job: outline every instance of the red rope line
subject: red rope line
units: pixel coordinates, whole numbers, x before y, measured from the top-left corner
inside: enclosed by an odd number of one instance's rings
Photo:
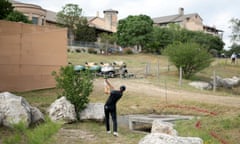
[[[218,113],[207,111],[209,110],[204,109],[202,109],[195,107],[191,106],[193,107],[189,106],[186,106],[174,105],[169,105],[165,106],[168,107],[172,108],[170,107],[177,108],[182,108],[190,110],[198,111],[199,112],[206,113],[210,115],[216,116],[217,114]]]
[[[220,144],[227,144],[227,142],[221,138],[213,131],[212,132],[211,130],[210,135],[216,139],[220,142],[222,143]]]
[[[168,105],[164,107],[171,108],[178,108],[182,109],[193,110],[198,112],[205,113],[212,116],[217,116],[217,113],[215,112],[208,111],[208,110],[195,107],[188,106],[172,105]],[[228,144],[225,140],[221,138],[213,131],[212,130],[209,134],[214,138],[218,140],[220,142],[222,143],[220,144]],[[198,120],[195,125],[196,128],[199,129],[202,127],[202,124],[200,120]]]

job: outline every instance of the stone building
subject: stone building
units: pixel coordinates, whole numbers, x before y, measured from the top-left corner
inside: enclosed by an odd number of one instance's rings
[[[26,17],[27,16],[30,21],[32,21],[33,24],[43,26],[52,26],[56,27],[57,26],[56,17],[56,13],[48,10],[44,9],[41,7],[37,5],[33,4],[24,3],[13,0],[9,0],[14,8],[14,10],[16,10],[23,13]]]
[[[180,27],[190,30],[195,31],[201,31],[220,37],[221,39],[223,35],[223,31],[218,29],[215,27],[208,26],[203,24],[203,20],[198,13],[185,14],[184,12],[184,8],[179,8],[178,13],[178,14],[160,17],[152,18],[154,22],[154,26],[158,26],[165,27],[169,24],[171,23],[180,25]],[[37,5],[19,2],[14,0],[10,0],[14,7],[14,9],[23,13],[34,23],[32,24],[42,25],[53,26],[57,26],[57,22],[56,17],[57,13],[55,12],[44,9]],[[103,10],[104,16],[103,18],[99,16],[99,12],[97,12],[96,16],[87,17],[88,23],[90,27],[94,27],[96,30],[97,34],[102,32],[113,33],[117,32],[118,16],[118,11],[111,9]]]
[[[99,13],[97,11],[97,15],[94,17],[87,17],[89,25],[89,26],[94,27],[97,29],[98,29],[108,32],[117,32],[118,15],[118,11],[110,9],[106,10],[103,11],[104,15],[104,18],[99,17]]]
[[[184,14],[184,8],[179,8],[179,10],[178,14],[166,16],[153,18],[151,19],[154,21],[154,25],[157,26],[166,27],[169,23],[178,24],[181,25],[179,26],[188,30],[195,31],[203,31],[203,32],[218,36],[222,38],[223,32],[223,31],[218,29],[214,27],[207,26],[203,24],[203,20],[198,13]]]
[[[21,12],[28,17],[30,21],[32,21],[33,24],[45,26],[52,26],[56,27],[57,25],[57,13],[49,10],[44,9],[41,7],[37,5],[33,4],[23,3],[18,1],[12,0],[10,0],[14,8],[14,10],[20,11]],[[88,17],[87,18],[88,22],[90,27],[94,27],[97,31],[98,32],[104,32],[113,33],[117,31],[117,27],[118,19],[117,14],[118,16],[118,11],[110,9],[102,11],[104,14],[104,18],[99,17],[99,13],[98,12],[96,16]]]

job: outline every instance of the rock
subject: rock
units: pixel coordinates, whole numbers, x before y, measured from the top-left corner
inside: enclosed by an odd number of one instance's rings
[[[44,115],[43,114],[39,109],[35,107],[31,107],[31,112],[32,118],[31,119],[31,123],[35,123],[33,124],[37,123],[40,123],[45,121]]]
[[[172,136],[167,134],[159,133],[152,133],[145,136],[145,137],[140,140],[138,144],[203,144],[203,143],[202,139],[195,137],[182,137]]]
[[[216,76],[216,86],[218,87],[231,88],[235,86],[238,86],[240,83],[240,78],[235,76],[231,78],[221,78],[220,76]]]
[[[183,142],[185,144],[203,144],[203,140],[201,138],[195,137],[177,137],[178,140]]]
[[[80,113],[80,119],[83,120],[91,119],[92,120],[103,121],[105,117],[104,112],[104,104],[102,103],[89,103],[85,109],[81,112]]]
[[[174,128],[173,130],[173,124],[168,122],[164,122],[160,120],[154,120],[152,124],[151,133],[163,133],[174,136],[177,136],[177,132]]]
[[[0,119],[1,117],[0,124],[7,127],[11,127],[15,124],[17,124],[20,122],[24,124],[27,128],[30,124],[33,124],[40,121],[44,121],[44,119],[43,115],[38,109],[31,106],[29,104],[23,97],[17,96],[8,92],[2,92],[4,93],[0,93],[0,115],[1,113]]]
[[[3,115],[0,111],[0,127],[2,125],[3,117]]]
[[[198,82],[193,82],[189,83],[189,85],[198,89],[203,90],[208,90],[212,89],[212,85],[211,84],[207,82],[197,81]]]
[[[72,104],[70,104],[72,103],[65,98],[67,97],[61,97],[51,104],[47,111],[51,120],[56,121],[63,121],[65,123],[71,123],[77,120],[75,109],[74,105]]]

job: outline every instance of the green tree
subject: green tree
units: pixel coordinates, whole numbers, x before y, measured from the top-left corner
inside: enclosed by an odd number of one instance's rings
[[[117,36],[118,44],[122,45],[123,46],[132,46],[136,45],[136,46],[144,48],[145,44],[149,41],[151,33],[153,29],[153,23],[152,19],[148,16],[144,15],[139,15],[137,16],[129,16],[125,19],[120,20],[118,26]]]
[[[12,5],[8,0],[0,0],[0,19],[5,19],[8,15],[9,14],[12,12],[13,12],[14,7]]]
[[[240,20],[237,18],[233,18],[230,20],[231,24],[230,29],[231,27],[232,31],[230,38],[231,36],[232,45],[230,47],[231,49],[230,50],[226,52],[228,56],[232,56],[230,55],[234,52],[239,54],[240,52],[240,44],[239,46],[240,38]]]
[[[202,70],[210,65],[212,61],[212,57],[211,56],[207,51],[206,49],[202,48],[201,47],[199,44],[195,43],[175,43],[170,45],[164,50],[164,54],[168,55],[169,56],[169,60],[176,66],[179,71],[181,66],[182,67],[183,75],[183,77],[187,79],[194,75],[196,73]]]
[[[76,25],[75,35],[76,34],[75,40],[82,41],[91,42],[95,42],[97,39],[96,32],[95,28],[89,27],[87,21],[87,20],[85,17],[82,21],[77,24]]]
[[[231,37],[232,42],[240,42],[240,20],[237,18],[233,18],[230,20],[231,24],[230,28],[232,29],[232,33],[230,37]]]
[[[167,46],[172,43],[173,43],[173,35],[172,31],[171,31],[167,28],[154,27],[153,30],[150,41],[148,43],[146,48],[145,49],[146,52],[157,53],[161,53],[162,50]]]
[[[69,36],[73,36],[74,38],[74,30],[76,25],[80,23],[81,23],[82,19],[82,9],[76,4],[66,4],[62,9],[61,11],[57,13],[57,22],[64,26],[68,27]]]
[[[27,23],[31,23],[31,21],[29,21],[27,16],[26,16],[22,13],[18,11],[14,11],[10,13],[6,18],[6,20],[11,21],[20,22]]]
[[[229,58],[232,54],[233,53],[240,54],[240,45],[236,43],[234,43],[231,45],[231,49],[229,49],[229,50],[224,52]]]
[[[113,43],[117,42],[117,38],[116,34],[112,34],[102,33],[99,35],[101,42],[109,44],[115,44]]]
[[[220,37],[205,33],[196,31],[192,31],[185,29],[180,28],[180,26],[175,24],[169,24],[167,28],[154,27],[151,35],[149,38],[151,39],[147,42],[147,46],[145,49],[146,52],[159,53],[166,47],[170,44],[174,43],[175,42],[188,43],[186,42],[198,43],[203,48],[214,55],[219,55],[222,50],[223,50],[224,44],[224,43]]]
[[[67,65],[69,66],[61,67],[59,72],[60,73],[58,73],[54,71],[52,74],[55,78],[56,82],[57,82],[56,87],[61,89],[63,91],[57,95],[62,96],[66,96],[66,97],[75,107],[76,112],[79,119],[79,112],[84,109],[86,105],[89,101],[89,96],[92,91],[93,87],[93,79],[92,74],[88,71],[81,71],[80,73],[76,73],[72,65]]]
[[[201,32],[193,32],[189,31],[188,33],[193,33],[189,35],[189,39],[192,43],[193,42],[200,44],[201,46],[209,51],[215,50],[219,52],[222,51],[225,44],[224,43],[220,37],[209,34],[208,34]]]

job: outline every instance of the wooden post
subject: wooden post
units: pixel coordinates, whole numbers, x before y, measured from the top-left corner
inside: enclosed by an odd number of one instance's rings
[[[150,63],[147,63],[146,66],[145,73],[145,77],[147,77],[150,73]]]
[[[169,59],[167,62],[168,69],[168,73],[170,70]]]
[[[213,92],[217,91],[216,90],[216,73],[214,69],[213,74]]]
[[[148,69],[149,75],[151,72],[151,63],[149,63]]]
[[[148,64],[147,62],[145,69],[145,76],[149,75],[148,74]]]
[[[165,90],[165,97],[166,105],[168,101],[167,96],[167,85],[166,80],[164,80]]]
[[[160,65],[159,58],[158,60],[157,72],[158,82],[159,80],[159,74],[160,76],[159,72],[160,74],[160,68],[159,63]]]
[[[179,76],[179,86],[183,85],[182,84],[182,67],[180,67]]]

